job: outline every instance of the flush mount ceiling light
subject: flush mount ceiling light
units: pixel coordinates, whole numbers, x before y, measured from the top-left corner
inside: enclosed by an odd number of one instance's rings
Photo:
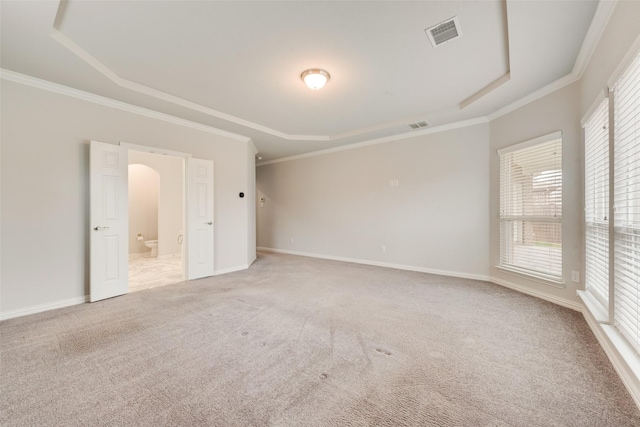
[[[322,69],[308,69],[301,74],[301,78],[310,89],[314,90],[318,90],[325,86],[330,77],[328,72]]]

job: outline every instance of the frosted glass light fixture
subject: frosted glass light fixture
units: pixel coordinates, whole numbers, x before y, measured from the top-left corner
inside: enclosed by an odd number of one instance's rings
[[[322,69],[308,69],[301,74],[301,78],[310,89],[314,90],[318,90],[325,86],[330,77],[328,72]]]

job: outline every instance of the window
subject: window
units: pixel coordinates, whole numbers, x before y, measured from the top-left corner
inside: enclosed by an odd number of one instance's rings
[[[640,53],[614,85],[613,90],[614,120],[613,124],[614,134],[613,148],[614,152],[614,168],[613,172],[614,188],[614,288],[615,324],[624,336],[629,340],[636,350],[640,350]]]
[[[607,310],[609,302],[609,100],[605,98],[585,124],[585,268],[585,280],[586,288]]]
[[[612,100],[605,100],[585,123],[585,276],[587,289],[607,310],[613,306],[613,313],[608,312],[609,319],[638,353],[640,349],[640,54],[636,54],[629,66],[610,89]],[[613,236],[609,235],[610,226],[607,218],[613,218]],[[613,150],[613,163],[609,159],[611,145]],[[613,116],[609,112],[609,105],[613,105]],[[613,207],[609,206],[609,198],[613,198]],[[608,288],[611,283],[613,287],[613,292]]]
[[[545,136],[498,151],[500,158],[500,267],[509,270],[559,283],[562,282],[562,142],[561,132]]]

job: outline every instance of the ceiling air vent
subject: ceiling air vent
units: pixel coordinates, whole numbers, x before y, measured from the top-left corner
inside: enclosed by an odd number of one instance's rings
[[[451,40],[462,36],[457,16],[426,29],[425,31],[430,41],[434,47],[436,47]]]
[[[419,121],[421,122],[417,122],[408,124],[409,127],[413,130],[415,130],[423,128],[428,126],[428,123],[425,121]]]

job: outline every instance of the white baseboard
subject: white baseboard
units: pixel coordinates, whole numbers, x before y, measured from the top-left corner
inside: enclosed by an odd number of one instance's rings
[[[613,325],[599,323],[588,307],[587,297],[582,290],[578,292],[585,303],[585,307],[582,312],[587,323],[597,339],[621,380],[637,406],[640,410],[640,357],[623,338]]]
[[[33,306],[21,309],[0,313],[0,321],[42,312],[62,308],[85,303],[89,301],[89,296],[77,297],[55,302]]]
[[[581,312],[583,307],[580,303],[535,290],[518,284],[494,277],[490,277],[489,281],[495,284],[515,290],[519,292],[539,298],[556,304],[565,307]]]
[[[444,270],[435,269],[399,264],[388,263],[376,261],[349,258],[303,252],[278,249],[274,248],[258,247],[257,250],[278,253],[309,257],[323,259],[346,262],[396,269],[410,271],[420,272],[445,276],[455,277],[486,281],[490,281],[490,277],[485,275]]]
[[[0,313],[0,321],[9,319],[38,313],[51,310],[72,306],[89,302],[89,295],[86,296],[73,298],[56,302],[38,305],[16,310],[9,311]],[[249,265],[243,265],[215,271],[214,275],[219,275],[247,269]]]
[[[214,275],[214,276],[235,272],[245,270],[249,268],[249,265],[240,265],[242,266],[237,266],[225,269],[219,270],[215,270]]]

